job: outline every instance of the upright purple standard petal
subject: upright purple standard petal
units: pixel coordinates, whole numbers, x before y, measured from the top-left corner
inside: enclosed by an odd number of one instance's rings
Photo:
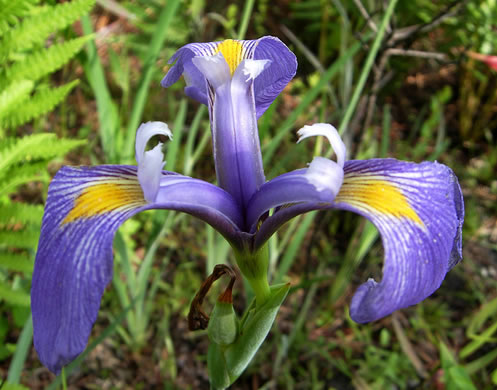
[[[269,64],[267,60],[243,60],[237,66],[232,77],[230,67],[223,54],[219,53],[213,56],[201,57],[194,57],[192,61],[205,76],[211,94],[209,108],[213,138],[214,158],[219,186],[229,192],[244,208],[252,195],[265,181],[262,163],[253,95],[253,81],[262,73]]]
[[[451,170],[442,164],[426,162],[418,164],[389,159],[374,159],[362,161],[350,161],[345,164],[345,173],[344,182],[333,207],[357,212],[372,221],[381,234],[385,255],[382,280],[378,283],[371,278],[356,291],[351,304],[350,315],[356,322],[363,323],[381,318],[398,309],[413,305],[421,301],[438,289],[446,274],[461,258],[461,232],[464,215],[464,210],[461,193],[457,179]]]
[[[213,56],[219,52],[223,53],[227,61],[235,67],[244,59],[269,60],[270,64],[266,72],[259,78],[255,80],[254,93],[257,119],[260,117],[294,76],[297,68],[296,56],[288,49],[286,45],[277,38],[271,36],[267,36],[256,40],[235,41],[231,40],[216,42],[187,44],[178,50],[169,62],[174,64],[161,82],[162,86],[166,88],[176,82],[183,73],[186,83],[185,93],[189,96],[204,104],[208,105],[208,94],[204,75],[193,64],[191,60],[195,57]]]

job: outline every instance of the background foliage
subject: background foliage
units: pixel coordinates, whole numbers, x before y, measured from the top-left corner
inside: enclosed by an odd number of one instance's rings
[[[289,280],[293,286],[268,339],[234,389],[383,389],[387,388],[490,389],[497,385],[497,196],[496,73],[485,64],[469,57],[467,53],[497,54],[497,5],[495,0],[422,0],[399,2],[387,24],[385,36],[369,69],[367,59],[389,2],[377,0],[240,1],[166,0],[99,0],[88,16],[93,1],[0,0],[0,297],[0,374],[6,388],[57,388],[61,382],[40,365],[32,345],[29,299],[30,276],[48,181],[61,164],[133,163],[134,131],[142,121],[162,120],[174,130],[174,141],[166,144],[167,169],[213,181],[214,175],[207,109],[184,97],[182,81],[165,91],[158,84],[168,68],[167,61],[178,47],[189,42],[273,35],[280,37],[299,57],[297,76],[258,122],[267,177],[302,166],[315,155],[329,151],[327,145],[320,142],[295,145],[297,128],[318,121],[332,123],[341,129],[352,158],[391,157],[418,161],[435,159],[452,167],[460,179],[465,197],[464,261],[449,273],[440,290],[421,304],[365,326],[352,323],[347,312],[353,290],[368,277],[381,277],[382,247],[375,228],[357,216],[342,212],[312,214],[291,222],[279,236],[271,240],[270,275],[274,283]],[[206,334],[187,332],[186,319],[189,303],[201,281],[216,263],[231,261],[229,248],[213,230],[186,215],[164,210],[139,215],[122,227],[115,239],[115,271],[112,286],[106,292],[90,344],[85,353],[66,370],[69,388],[141,388],[194,389],[206,387]],[[242,309],[250,293],[239,285],[235,296],[237,308]]]

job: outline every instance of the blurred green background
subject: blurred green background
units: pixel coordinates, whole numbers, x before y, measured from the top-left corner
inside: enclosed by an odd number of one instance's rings
[[[29,300],[30,280],[48,183],[60,166],[134,162],[134,136],[139,123],[151,120],[165,121],[174,131],[174,141],[166,143],[166,168],[213,182],[215,178],[207,109],[183,95],[184,80],[165,90],[159,86],[172,54],[185,43],[273,35],[285,42],[299,58],[298,74],[258,122],[267,178],[302,166],[330,149],[320,141],[296,145],[296,131],[305,124],[327,122],[341,128],[351,158],[392,157],[414,161],[435,160],[451,166],[461,181],[466,207],[462,263],[453,269],[437,292],[422,303],[365,326],[351,322],[347,309],[355,288],[370,277],[381,278],[383,251],[376,229],[362,218],[345,212],[322,212],[298,218],[271,240],[270,276],[273,282],[290,281],[293,287],[266,342],[233,389],[491,389],[497,386],[497,72],[474,54],[497,55],[497,5],[495,0],[421,0],[392,2],[379,0],[262,0],[258,1],[154,0],[78,0],[70,2],[31,0],[0,0],[0,389],[61,389],[61,381],[41,365],[33,348]],[[186,313],[197,288],[216,263],[231,262],[230,247],[210,228],[187,215],[165,211],[143,213],[124,224],[115,238],[114,281],[103,296],[102,306],[87,351],[66,370],[68,389],[208,389],[206,364],[207,334],[187,331]],[[235,306],[241,313],[250,294],[239,282],[235,292]]]

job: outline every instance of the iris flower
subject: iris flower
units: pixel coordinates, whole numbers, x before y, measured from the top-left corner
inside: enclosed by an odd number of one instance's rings
[[[330,124],[315,124],[298,130],[299,140],[313,136],[326,136],[336,154],[336,160],[316,156],[309,165],[265,181],[257,124],[258,119],[295,75],[297,66],[296,57],[279,39],[267,36],[254,40],[188,44],[178,50],[171,60],[174,64],[162,81],[163,87],[169,87],[183,75],[186,81],[185,94],[209,107],[217,185],[165,170],[161,143],[146,152],[147,143],[155,134],[172,138],[167,125],[160,122],[150,122],[140,125],[136,135],[136,166],[117,165],[62,167],[50,183],[35,264],[31,294],[35,346],[41,361],[55,374],[84,350],[97,315],[104,289],[111,280],[113,267],[112,241],[116,230],[127,219],[139,212],[150,209],[169,209],[188,213],[210,224],[231,244],[240,270],[254,288],[257,303],[265,302],[269,294],[267,279],[267,240],[284,224],[296,216],[314,210],[340,209],[355,212],[369,219],[381,233],[385,255],[382,281],[370,279],[360,286],[352,299],[350,315],[355,322],[363,323],[379,319],[399,309],[418,303],[438,289],[448,271],[461,260],[461,230],[464,212],[462,195],[457,179],[449,167],[435,162],[412,163],[394,159],[346,160],[346,148],[337,131]]]

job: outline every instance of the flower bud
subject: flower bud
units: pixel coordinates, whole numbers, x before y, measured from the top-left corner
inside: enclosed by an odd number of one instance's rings
[[[224,293],[219,296],[211,315],[208,326],[208,336],[211,341],[221,346],[226,346],[235,342],[238,332],[238,320],[232,304],[232,284],[230,284]]]

